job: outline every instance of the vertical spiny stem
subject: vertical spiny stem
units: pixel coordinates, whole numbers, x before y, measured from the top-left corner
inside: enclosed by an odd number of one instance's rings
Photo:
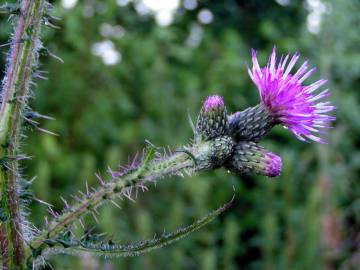
[[[27,105],[26,105],[31,77],[32,69],[37,60],[38,56],[37,51],[40,47],[39,34],[41,24],[41,20],[45,10],[45,0],[22,0],[20,12],[14,36],[11,42],[11,47],[1,93],[0,122],[0,158],[1,162],[0,181],[0,206],[4,215],[0,225],[0,239],[2,239],[3,269],[12,268],[21,269],[25,267],[24,240],[23,220],[20,212],[21,208],[18,192],[18,185],[17,180],[19,179],[18,158],[19,145],[21,134],[21,128],[23,121],[22,114]]]
[[[2,262],[2,269],[8,269],[9,266],[8,265],[9,260],[8,253],[8,241],[6,237],[6,232],[4,227],[0,226],[0,258],[2,259],[0,262],[1,264]]]

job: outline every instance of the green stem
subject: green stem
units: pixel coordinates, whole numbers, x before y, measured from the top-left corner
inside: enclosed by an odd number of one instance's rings
[[[232,139],[227,136],[208,141],[200,141],[182,150],[177,151],[175,154],[158,159],[154,159],[155,153],[155,148],[151,147],[146,151],[144,157],[138,166],[125,173],[120,176],[113,176],[112,181],[106,183],[101,180],[102,185],[91,193],[87,192],[80,198],[76,198],[76,203],[71,207],[67,205],[67,209],[59,215],[55,214],[53,220],[37,235],[27,244],[32,252],[27,261],[28,266],[32,267],[36,259],[44,256],[44,252],[50,249],[60,236],[69,230],[70,225],[76,221],[80,221],[85,214],[93,213],[95,218],[96,209],[105,202],[113,200],[117,196],[124,196],[130,198],[132,189],[143,188],[146,183],[150,182],[154,182],[166,176],[181,173],[185,170],[190,173],[205,170],[217,168],[219,159],[225,160],[231,155],[233,144]]]
[[[23,122],[22,113],[26,106],[26,97],[27,99],[32,68],[37,59],[37,52],[39,40],[39,34],[41,23],[41,19],[45,10],[45,0],[23,0],[17,25],[8,60],[8,66],[6,71],[1,94],[2,103],[0,109],[0,159],[1,163],[0,178],[0,210],[2,211],[3,217],[0,222],[0,239],[3,239],[2,243],[3,247],[1,252],[3,260],[3,269],[11,268],[20,269],[25,268],[24,239],[24,234],[22,226],[23,222],[20,212],[21,207],[17,191],[18,185],[17,180],[19,176],[17,160],[18,154],[21,127]]]
[[[90,213],[105,202],[113,199],[117,195],[124,194],[126,188],[136,187],[150,181],[154,181],[168,175],[175,174],[185,169],[194,167],[194,161],[187,153],[177,153],[167,158],[159,160],[155,160],[146,165],[146,170],[142,165],[135,170],[111,182],[105,183],[92,193],[88,194],[77,203],[58,216],[38,235],[30,242],[30,246],[37,254],[46,248],[45,240],[52,240],[58,237],[59,234],[65,231],[70,224],[80,219],[86,214]]]

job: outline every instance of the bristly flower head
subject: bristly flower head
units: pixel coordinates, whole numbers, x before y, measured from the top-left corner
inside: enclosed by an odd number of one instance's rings
[[[335,117],[324,114],[336,109],[331,105],[329,101],[321,102],[319,100],[329,96],[329,89],[323,90],[319,93],[313,93],[320,88],[327,81],[322,79],[306,86],[303,82],[315,72],[316,68],[309,69],[308,61],[305,61],[295,73],[290,73],[299,58],[299,54],[295,53],[291,58],[289,63],[287,63],[290,57],[288,54],[284,59],[282,56],[279,62],[277,63],[275,46],[266,66],[261,68],[257,60],[256,51],[252,50],[252,59],[253,65],[252,69],[248,68],[249,75],[257,87],[260,95],[262,105],[265,106],[274,117],[275,121],[286,127],[299,139],[303,141],[313,140],[317,142],[324,143],[323,139],[313,134],[320,133],[322,128],[329,128],[331,121],[335,121]]]
[[[203,104],[203,108],[205,112],[208,112],[212,110],[222,109],[225,105],[222,97],[218,95],[213,95],[207,97]]]
[[[282,166],[282,162],[280,157],[253,142],[247,142],[243,141],[245,142],[240,142],[235,146],[232,158],[228,160],[227,164],[225,166],[230,170],[239,174],[254,174],[262,175],[270,177],[276,177],[281,174]]]
[[[205,139],[211,139],[225,134],[227,130],[228,126],[226,107],[224,101],[222,97],[218,95],[213,95],[206,98],[201,109],[198,119],[197,124],[197,133]]]
[[[273,153],[269,152],[265,155],[265,160],[267,167],[266,165],[265,171],[266,175],[270,177],[275,177],[280,175],[282,167],[282,162],[280,157]]]

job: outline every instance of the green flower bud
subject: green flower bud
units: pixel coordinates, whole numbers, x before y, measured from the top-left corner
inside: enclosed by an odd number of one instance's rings
[[[232,138],[228,136],[224,136],[208,141],[200,142],[195,149],[192,149],[192,152],[197,162],[197,170],[210,169],[217,168],[223,165],[228,159],[232,154],[234,146],[234,142]]]
[[[206,98],[204,102],[197,121],[197,125],[196,130],[198,135],[200,135],[202,139],[207,140],[215,138],[223,135],[227,133],[228,127],[226,108],[222,97],[217,95],[213,95]]]
[[[264,148],[259,146],[253,142],[241,142],[234,146],[234,151],[233,155],[226,164],[225,167],[230,170],[238,174],[254,174],[262,175],[270,177],[275,177],[280,175],[282,166],[282,162],[280,157],[272,153]]]

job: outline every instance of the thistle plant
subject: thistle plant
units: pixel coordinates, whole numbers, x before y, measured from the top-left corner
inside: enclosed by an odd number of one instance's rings
[[[260,103],[256,106],[232,114],[228,114],[223,97],[216,95],[209,96],[204,100],[195,125],[190,121],[195,136],[190,142],[170,153],[148,142],[141,154],[136,156],[129,164],[110,171],[107,176],[95,175],[99,182],[99,187],[85,187],[85,191],[73,196],[71,203],[64,199],[64,209],[59,214],[49,207],[50,219],[46,219],[44,228],[35,228],[27,219],[27,205],[33,197],[30,189],[31,181],[24,178],[19,167],[18,161],[27,157],[20,151],[24,124],[30,123],[42,131],[37,125],[36,118],[45,116],[31,110],[28,105],[35,79],[42,76],[38,68],[39,51],[47,51],[40,42],[40,32],[42,25],[51,26],[50,5],[44,0],[24,0],[18,5],[4,5],[1,10],[10,13],[15,25],[15,31],[11,38],[5,74],[1,87],[0,128],[0,159],[1,163],[0,178],[0,254],[2,269],[37,269],[47,263],[50,256],[58,253],[75,254],[89,253],[107,257],[132,256],[161,247],[181,238],[196,230],[209,222],[228,208],[230,203],[225,204],[192,224],[171,233],[165,233],[158,238],[130,244],[122,244],[88,232],[82,218],[91,214],[97,221],[97,208],[109,202],[120,208],[117,198],[134,200],[133,194],[138,191],[146,191],[149,184],[171,175],[193,175],[205,170],[224,168],[236,174],[255,174],[271,177],[280,176],[282,164],[281,158],[258,144],[276,125],[283,125],[301,141],[326,142],[320,135],[336,118],[327,114],[336,108],[327,101],[319,101],[329,96],[329,90],[323,90],[315,94],[326,81],[321,80],[305,85],[305,81],[316,70],[305,61],[297,71],[293,72],[294,67],[299,58],[299,54],[287,55],[278,61],[275,47],[265,67],[260,67],[256,55],[256,51],[252,51],[253,67],[248,69],[250,77],[259,91]],[[83,227],[83,234],[79,236],[73,233],[74,226]]]

